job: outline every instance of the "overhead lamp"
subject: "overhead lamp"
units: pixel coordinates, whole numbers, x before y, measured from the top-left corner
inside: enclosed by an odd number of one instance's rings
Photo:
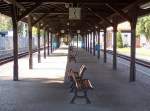
[[[80,32],[80,30],[77,30],[78,35]]]
[[[96,30],[98,27],[99,26],[95,26]]]
[[[37,18],[35,17],[32,18],[35,20],[37,20]]]
[[[71,23],[67,22],[67,26],[71,25],[69,24]]]
[[[150,7],[150,2],[149,2],[147,3],[146,3],[140,6],[141,9],[149,9]]]
[[[68,8],[69,8],[69,3],[65,3],[65,7]]]
[[[61,30],[62,35],[65,31],[63,30]]]

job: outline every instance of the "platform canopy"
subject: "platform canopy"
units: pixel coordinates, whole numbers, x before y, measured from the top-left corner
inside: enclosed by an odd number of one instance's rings
[[[14,5],[17,7],[17,21],[27,21],[27,16],[30,14],[33,18],[33,20],[32,25],[36,26],[38,22],[47,27],[51,28],[56,31],[64,30],[68,28],[67,24],[69,21],[69,8],[76,7],[81,8],[81,18],[82,19],[73,21],[72,19],[70,22],[70,28],[73,33],[77,30],[81,30],[82,33],[85,29],[89,29],[94,26],[101,26],[99,27],[109,26],[113,25],[112,18],[115,16],[119,22],[126,21],[130,21],[130,16],[128,13],[132,7],[138,6],[139,7],[138,16],[141,16],[149,13],[150,9],[145,8],[145,3],[149,2],[149,0],[39,0],[41,1],[35,0],[0,0],[0,12],[5,15],[12,16],[11,13],[11,6]]]

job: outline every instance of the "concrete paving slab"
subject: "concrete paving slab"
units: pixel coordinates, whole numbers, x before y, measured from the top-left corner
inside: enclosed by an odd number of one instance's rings
[[[67,56],[68,52],[66,47],[57,50],[50,56],[46,59],[42,59],[42,63],[38,64],[37,62],[36,53],[34,59],[34,66],[33,70],[28,70],[28,57],[19,60],[19,73],[20,81],[16,82],[12,81],[12,63],[5,64],[5,65],[0,67],[0,111],[150,111],[150,91],[148,81],[145,86],[143,81],[141,82],[139,78],[135,83],[130,83],[128,79],[128,68],[120,66],[120,67],[117,71],[113,71],[110,63],[104,64],[102,58],[98,61],[96,57],[94,57],[82,49],[79,49],[79,53],[77,59],[77,64],[71,63],[71,64],[67,62]],[[69,103],[74,94],[69,92],[69,83],[66,79],[66,73],[69,68],[73,68],[76,70],[78,70],[81,64],[87,65],[88,69],[85,73],[84,78],[88,78],[92,81],[95,88],[91,92],[90,90],[88,94],[92,104],[85,104],[85,101],[82,99],[77,99],[75,104],[71,104]]]

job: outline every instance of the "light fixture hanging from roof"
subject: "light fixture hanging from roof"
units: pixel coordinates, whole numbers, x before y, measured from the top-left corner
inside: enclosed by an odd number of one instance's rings
[[[65,7],[68,8],[69,8],[69,3],[65,3]]]
[[[61,33],[64,34],[66,32],[63,30],[61,30]]]
[[[77,30],[77,33],[80,34],[80,30]]]

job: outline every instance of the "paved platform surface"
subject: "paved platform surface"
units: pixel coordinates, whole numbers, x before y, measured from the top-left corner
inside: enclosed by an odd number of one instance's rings
[[[103,57],[99,60],[83,50],[79,49],[77,60],[77,64],[67,62],[67,52],[68,54],[67,48],[63,47],[54,52],[53,54],[45,59],[42,59],[42,63],[38,64],[37,62],[36,53],[34,56],[34,66],[33,70],[28,70],[28,57],[23,58],[19,60],[19,73],[20,81],[16,82],[12,81],[12,63],[10,63],[0,66],[0,111],[150,111],[150,87],[149,78],[140,74],[141,73],[137,72],[137,81],[133,83],[129,83],[129,71],[128,67],[124,67],[123,65],[119,65],[118,71],[113,71],[112,68],[111,61],[106,64],[103,63]],[[88,78],[93,82],[95,89],[89,92],[89,97],[92,103],[93,104],[85,104],[85,101],[81,99],[77,99],[75,104],[71,104],[68,102],[72,99],[73,94],[69,92],[69,83],[65,77],[65,73],[70,67],[74,69],[78,70],[81,64],[87,64],[88,69],[85,73],[84,78]]]

